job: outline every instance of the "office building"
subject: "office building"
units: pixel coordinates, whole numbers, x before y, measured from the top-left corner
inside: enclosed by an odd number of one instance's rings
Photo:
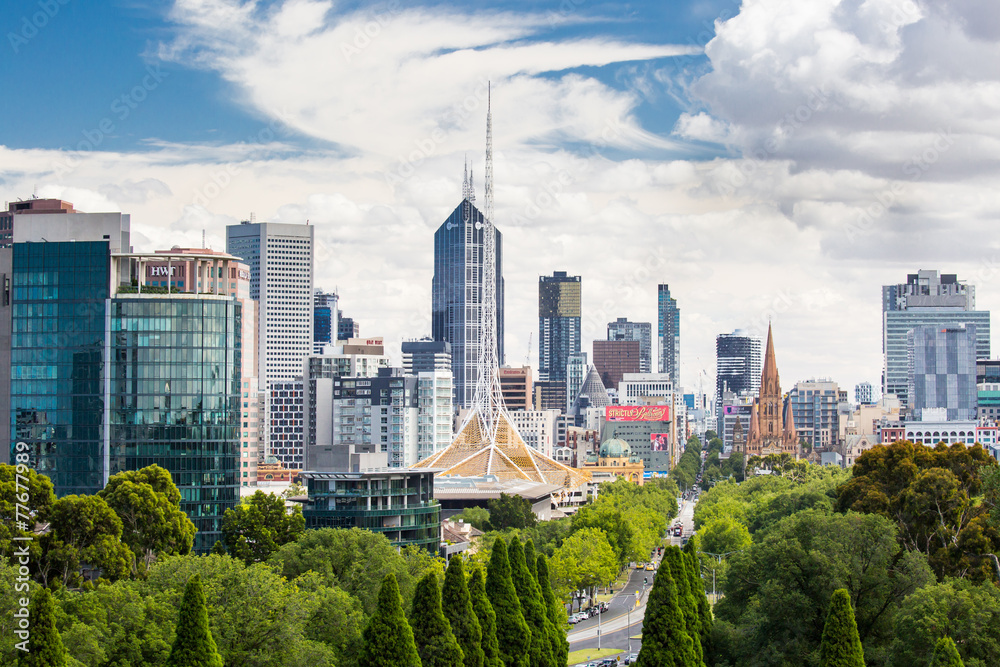
[[[401,346],[403,361],[403,368],[408,375],[441,370],[451,373],[452,365],[451,345],[444,341],[435,341],[429,338],[404,342]]]
[[[580,276],[568,276],[565,271],[555,271],[552,276],[540,276],[538,285],[539,295],[539,335],[538,342],[539,364],[539,382],[562,383],[563,391],[561,403],[566,404],[567,370],[571,355],[581,353],[582,284]],[[551,386],[557,389],[558,383]]]
[[[676,299],[671,297],[668,284],[659,284],[658,289],[658,372],[670,375],[675,388],[680,386],[680,313]]]
[[[313,351],[313,331],[314,273],[313,269],[314,229],[311,225],[244,222],[227,227],[227,252],[244,260],[250,271],[250,297],[258,302],[258,347],[259,369],[257,376],[263,389],[267,391],[271,382],[292,380],[301,376],[303,360]]]
[[[559,442],[558,437],[558,427],[557,423],[560,415],[560,409],[530,409],[510,413],[511,419],[525,443],[533,449],[550,458],[554,458],[554,451]]]
[[[606,341],[594,340],[593,345],[593,354],[594,364],[605,388],[616,388],[621,380],[625,373],[642,373],[641,354],[641,340],[612,340]]]
[[[21,200],[14,202],[8,202],[8,211],[0,211],[0,248],[12,246],[13,241],[13,230],[15,222],[15,216],[41,214],[58,214],[77,213],[72,203],[56,199],[41,199],[34,197],[27,200]],[[31,224],[31,219],[27,219],[25,224]]]
[[[976,359],[988,359],[990,355],[990,312],[975,310],[975,287],[958,280],[956,274],[940,274],[935,270],[921,270],[914,274],[908,274],[906,284],[883,286],[882,295],[883,319],[883,363],[882,394],[896,394],[904,405],[910,405],[909,394],[907,335],[912,330],[920,326],[945,327],[974,324],[976,331]]]
[[[382,534],[397,548],[414,545],[437,554],[441,533],[441,506],[434,498],[434,472],[414,470],[368,470],[353,472],[331,472],[309,471],[302,473],[307,489],[307,498],[303,507],[306,529],[334,528],[343,529],[358,528]]]
[[[481,284],[483,273],[483,228],[483,215],[473,203],[474,196],[467,191],[462,202],[437,229],[434,236],[434,271],[432,283],[432,339],[447,342],[451,345],[456,407],[470,407],[478,378],[479,347],[481,322]],[[497,359],[502,366],[504,359],[504,284],[502,268],[502,233],[495,229],[496,323]]]
[[[337,293],[328,293],[318,289],[314,292],[313,307],[313,353],[322,355],[325,346],[335,345],[339,339],[339,321],[338,298]]]
[[[588,367],[589,369],[587,352],[580,352],[569,355],[568,364],[567,362],[566,389],[567,400],[565,410],[567,413],[571,412],[573,404],[579,394],[587,375]]]
[[[12,296],[12,243],[0,247],[0,368],[11,368]],[[10,416],[10,400],[11,378],[9,373],[3,373],[0,377],[0,414]],[[0,429],[0,464],[10,464],[11,444],[11,433],[8,420],[8,426]]]
[[[797,436],[800,442],[804,442],[813,447],[828,449],[839,445],[839,406],[847,403],[847,391],[840,389],[837,383],[826,379],[812,380],[799,382],[788,392]]]
[[[977,358],[976,365],[976,383],[991,382],[1000,382],[1000,359],[990,360],[992,359]]]
[[[181,508],[198,527],[195,549],[207,551],[220,536],[222,514],[237,503],[242,339],[242,310],[239,299],[229,294],[227,277],[236,278],[237,259],[213,253],[189,253],[183,260],[195,264],[194,274],[204,281],[215,278],[213,287],[148,286],[144,279],[164,255],[129,253],[130,223],[128,214],[72,212],[35,216],[30,225],[15,225],[11,277],[12,289],[11,390],[10,433],[29,446],[32,467],[51,478],[58,496],[97,493],[115,473],[156,464],[168,469],[181,494]]]
[[[498,369],[501,390],[505,406],[509,412],[530,409],[533,405],[532,376],[532,370],[529,365],[518,368],[505,367]]]
[[[617,438],[626,442],[629,446],[632,455],[642,460],[645,470],[654,475],[667,475],[680,454],[675,431],[671,422],[672,414],[669,405],[644,405],[642,406],[608,406],[604,408],[605,422],[601,431],[602,442]]]
[[[265,427],[268,445],[267,456],[275,458],[284,470],[302,470],[304,466],[304,454],[306,438],[304,380],[300,377],[291,380],[279,382],[275,381],[271,382],[266,393],[267,418]]]
[[[643,373],[652,373],[652,345],[651,324],[647,322],[630,322],[625,318],[618,318],[615,322],[608,323],[607,330],[608,341],[638,341],[640,345],[640,364],[638,372]]]
[[[565,409],[566,383],[561,381],[535,381],[532,387],[532,404],[535,410],[556,410],[561,412]]]
[[[669,405],[674,399],[674,388],[671,375],[666,373],[625,373],[618,385],[618,396],[620,405],[639,405],[649,402],[643,399],[655,398]]]
[[[338,341],[347,340],[360,337],[360,325],[352,318],[342,316],[342,311],[338,311],[338,320],[337,337]]]
[[[947,420],[975,420],[977,404],[976,373],[976,362],[977,326],[970,324],[951,326],[920,326],[910,330],[907,335],[908,367],[908,403],[909,413],[912,418],[920,419],[922,411],[929,408],[945,408]]]
[[[860,405],[871,405],[875,403],[874,388],[870,382],[865,381],[856,385],[855,390],[855,402]]]
[[[761,340],[739,329],[732,333],[718,335],[716,341],[716,413],[719,420],[718,432],[722,432],[722,397],[727,391],[736,395],[756,396],[760,388],[761,370]]]

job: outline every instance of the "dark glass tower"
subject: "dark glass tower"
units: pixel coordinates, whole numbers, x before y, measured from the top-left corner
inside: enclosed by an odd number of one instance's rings
[[[668,284],[659,284],[658,289],[658,371],[670,375],[675,388],[680,387],[680,335],[679,310],[676,299],[671,297]]]
[[[451,345],[456,407],[468,407],[474,395],[478,371],[481,307],[481,284],[483,272],[483,215],[469,199],[464,199],[434,234],[434,274],[432,284],[432,336],[435,341],[446,341]],[[504,359],[504,282],[502,276],[502,233],[496,229],[496,266],[497,334],[498,357],[502,366]]]
[[[539,295],[539,332],[538,345],[540,382],[562,383],[563,391],[560,408],[566,403],[565,389],[567,381],[567,369],[570,355],[581,352],[582,285],[580,276],[568,276],[565,271],[555,271],[552,276],[540,276],[538,285]]]

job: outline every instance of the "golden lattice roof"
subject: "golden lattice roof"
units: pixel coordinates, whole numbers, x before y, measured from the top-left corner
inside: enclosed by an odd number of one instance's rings
[[[449,475],[471,477],[494,475],[501,481],[524,480],[557,485],[570,489],[579,487],[590,479],[590,472],[575,469],[558,462],[527,446],[503,412],[499,412],[497,418],[497,429],[495,444],[491,444],[483,436],[478,415],[473,415],[458,434],[450,446],[416,463],[412,468],[429,468],[440,469],[439,475]]]

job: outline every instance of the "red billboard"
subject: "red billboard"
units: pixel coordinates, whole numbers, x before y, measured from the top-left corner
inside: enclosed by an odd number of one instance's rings
[[[606,406],[606,421],[670,421],[669,406],[649,405],[641,406]]]
[[[670,437],[668,433],[653,433],[650,435],[651,451],[669,451]]]

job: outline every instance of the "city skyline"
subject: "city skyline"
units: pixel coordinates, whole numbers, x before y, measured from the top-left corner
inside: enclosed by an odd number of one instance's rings
[[[682,308],[681,382],[695,390],[702,370],[710,388],[715,336],[742,327],[761,337],[772,320],[787,382],[828,376],[847,388],[864,381],[881,384],[880,288],[922,268],[955,274],[978,288],[977,310],[998,309],[996,244],[989,237],[997,197],[990,148],[997,138],[995,98],[973,94],[977,86],[996,81],[995,25],[968,7],[925,7],[883,0],[865,10],[884,13],[883,32],[868,34],[858,9],[781,7],[803,19],[781,43],[768,39],[775,65],[767,71],[747,57],[775,22],[778,8],[758,1],[635,5],[630,15],[614,15],[607,6],[525,8],[496,2],[475,13],[447,5],[333,9],[332,3],[276,2],[265,5],[189,0],[161,9],[64,5],[33,37],[7,45],[13,66],[2,77],[10,90],[31,86],[35,102],[2,110],[3,198],[61,197],[87,212],[120,211],[131,214],[136,248],[198,247],[204,229],[209,246],[223,250],[225,229],[254,213],[260,221],[313,224],[316,229],[316,285],[339,286],[345,310],[397,355],[400,340],[430,335],[431,234],[461,194],[460,166],[467,152],[480,175],[486,80],[494,83],[497,225],[506,234],[506,338],[509,364],[519,365],[537,328],[534,299],[538,277],[562,269],[585,280],[581,349],[588,350],[615,318],[655,322],[657,284],[667,282]],[[844,59],[825,59],[812,35],[821,29],[843,38]],[[90,29],[99,22],[121,38],[96,46]],[[63,76],[51,60],[77,57],[87,66]],[[943,53],[962,54],[927,65],[928,39]],[[302,68],[302,58],[317,51],[328,54],[322,66]],[[278,44],[266,64],[255,55],[263,43]],[[11,15],[30,17],[37,5],[20,2]],[[408,81],[389,71],[402,60],[409,61]],[[445,58],[455,65],[439,77]]]

